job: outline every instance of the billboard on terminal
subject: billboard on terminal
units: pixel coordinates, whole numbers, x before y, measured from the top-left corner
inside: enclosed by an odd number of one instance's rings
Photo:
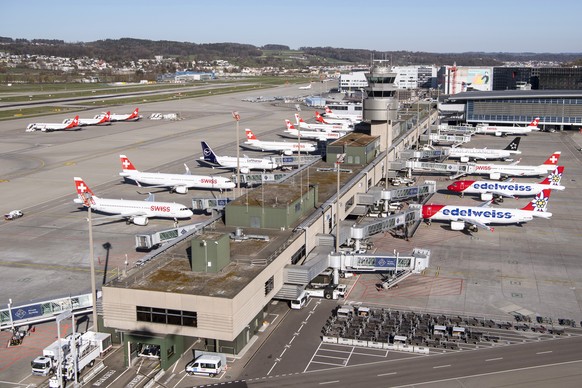
[[[492,91],[493,79],[492,81],[493,67],[487,67],[481,68],[479,67],[447,66],[447,71],[445,77],[445,93],[452,94],[474,90],[481,91]]]

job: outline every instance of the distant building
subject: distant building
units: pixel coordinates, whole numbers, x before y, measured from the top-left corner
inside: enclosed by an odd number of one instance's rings
[[[171,82],[180,83],[198,81],[210,80],[216,78],[214,73],[208,73],[185,71],[180,72],[163,74],[157,76],[157,82]]]

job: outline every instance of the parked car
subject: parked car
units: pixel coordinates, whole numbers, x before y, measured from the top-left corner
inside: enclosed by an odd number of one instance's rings
[[[20,210],[13,210],[8,213],[4,215],[4,219],[7,220],[13,220],[19,218],[23,216],[23,212]]]

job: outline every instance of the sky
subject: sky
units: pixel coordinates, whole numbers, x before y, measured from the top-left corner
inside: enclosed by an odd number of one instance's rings
[[[68,42],[87,42],[105,39],[131,38],[199,43],[231,42],[261,46],[268,44],[281,44],[297,50],[301,47],[329,47],[388,51],[420,51],[436,53],[482,52],[582,53],[582,0],[544,0],[434,1],[420,0],[339,0],[319,1],[297,0],[207,0],[203,1],[185,0],[102,0],[98,1],[44,0],[1,0],[0,12],[3,16],[0,25],[0,37],[35,39],[56,39]]]

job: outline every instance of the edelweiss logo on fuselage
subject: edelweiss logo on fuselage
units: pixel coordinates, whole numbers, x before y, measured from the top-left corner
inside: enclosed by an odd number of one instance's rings
[[[532,186],[525,184],[512,184],[490,183],[476,183],[472,186],[478,190],[500,190],[523,191],[528,192],[532,191]]]
[[[509,219],[513,217],[512,213],[508,211],[506,212],[502,211],[490,210],[476,210],[471,208],[465,209],[455,208],[449,209],[445,208],[442,212],[443,215],[459,216],[464,217],[473,217],[496,218],[502,218]]]

